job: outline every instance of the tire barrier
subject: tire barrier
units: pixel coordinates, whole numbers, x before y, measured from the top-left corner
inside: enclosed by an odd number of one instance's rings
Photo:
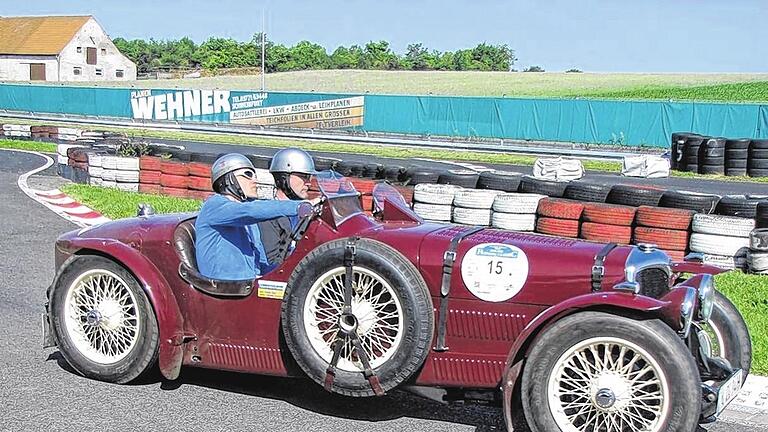
[[[716,206],[715,213],[719,215],[730,216],[735,216],[743,218],[757,219],[757,208],[760,203],[768,203],[768,195],[728,195],[722,197]]]
[[[451,221],[452,207],[455,194],[462,188],[452,185],[428,184],[416,184],[413,190],[414,211],[420,216],[426,220],[445,222]]]
[[[749,236],[755,225],[754,219],[750,219],[731,216],[704,214],[694,214],[692,222],[691,251],[704,253],[704,262],[728,269],[745,267],[747,251],[750,245]]]
[[[583,221],[588,222],[620,226],[632,226],[637,210],[635,207],[613,204],[591,203],[585,203],[582,214]]]
[[[612,204],[617,204],[621,205],[638,207],[643,205],[648,206],[658,206],[661,199],[666,190],[664,189],[650,186],[630,185],[619,184],[612,187],[606,198],[605,202]]]
[[[756,214],[755,218],[756,222],[756,228],[768,228],[768,202],[760,202],[756,207]]]
[[[660,248],[664,250],[676,251],[683,253],[687,250],[689,235],[688,231],[646,227],[636,227],[634,231],[634,244],[639,244],[646,243],[655,244]]]
[[[455,206],[452,213],[453,222],[465,225],[474,225],[489,226],[491,223],[491,216],[492,212],[490,208],[486,209],[478,208],[466,208]]]
[[[530,232],[534,231],[536,222],[536,217],[535,213],[529,214],[525,214],[505,213],[494,211],[491,216],[491,226],[495,228],[509,230],[513,231]]]
[[[496,197],[496,196],[504,192],[493,190],[463,189],[457,191],[454,195],[453,205],[457,207],[490,210],[492,207]]]
[[[693,216],[695,212],[691,210],[669,208],[646,206],[642,206],[637,209],[636,216],[636,222],[638,226],[654,228],[664,228],[672,230],[677,230],[688,231],[691,225]]]
[[[546,195],[521,193],[504,193],[496,196],[492,208],[494,212],[514,214],[536,214],[540,200],[546,198]]]
[[[682,191],[674,191],[670,190],[663,193],[658,206],[663,207],[685,209],[707,214],[714,212],[720,197],[716,195]]]
[[[476,171],[468,170],[448,170],[440,174],[438,180],[438,184],[444,184],[460,186],[466,188],[475,188],[479,179],[479,175]]]
[[[558,236],[562,237],[575,238],[579,237],[579,229],[580,225],[579,220],[550,218],[546,217],[538,217],[536,225],[536,232],[546,234]]]
[[[507,192],[516,192],[519,187],[522,173],[507,171],[492,170],[480,173],[477,184],[477,189],[484,189],[497,190]]]
[[[588,222],[582,222],[580,229],[580,238],[594,241],[605,242],[610,242],[627,245],[631,243],[632,235],[632,227]]]
[[[525,193],[529,193],[545,195],[552,197],[563,197],[566,188],[569,182],[562,182],[542,180],[531,176],[522,176],[520,182],[519,191]]]
[[[3,136],[10,138],[23,140],[27,139],[31,139],[31,127],[28,125],[3,124],[2,127]]]
[[[187,162],[179,160],[169,159],[167,160],[161,160],[160,165],[160,171],[164,174],[172,175],[185,176],[189,175],[189,168]]]
[[[747,266],[751,273],[768,275],[768,229],[764,228],[760,228],[753,230],[750,234],[750,246],[747,255]]]
[[[733,139],[703,136],[690,133],[676,133],[672,134],[671,145],[670,166],[674,170],[716,175],[761,177],[768,176],[768,139],[757,139],[739,138]]]
[[[580,219],[585,206],[586,205],[581,202],[555,198],[545,198],[540,200],[537,210],[537,214],[540,216],[564,219]]]
[[[606,201],[608,195],[612,188],[610,185],[595,184],[582,181],[574,181],[568,183],[564,191],[563,197],[569,199],[580,201],[595,202],[601,203]]]
[[[452,206],[450,205],[430,204],[414,202],[413,207],[414,212],[427,221],[446,222],[450,222],[452,214]]]

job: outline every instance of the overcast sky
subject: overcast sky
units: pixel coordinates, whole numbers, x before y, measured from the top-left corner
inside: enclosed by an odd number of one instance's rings
[[[267,9],[267,31],[270,39],[288,46],[303,39],[322,44],[330,53],[339,45],[364,44],[371,40],[388,40],[396,52],[403,53],[409,43],[420,42],[429,48],[443,51],[472,47],[478,43],[507,44],[517,52],[517,69],[537,64],[549,71],[562,71],[573,67],[594,72],[768,72],[768,0],[471,0],[399,0],[355,1],[333,0],[207,0],[176,1],[138,0],[119,1],[97,0],[0,0],[0,15],[93,14],[112,37],[170,39],[188,36],[198,43],[212,36],[247,40],[261,29],[261,10]]]

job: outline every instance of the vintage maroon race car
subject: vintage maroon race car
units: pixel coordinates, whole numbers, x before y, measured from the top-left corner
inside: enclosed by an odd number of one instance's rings
[[[674,263],[652,246],[620,246],[484,228],[427,223],[411,211],[394,188],[382,183],[373,191],[377,211],[371,217],[361,210],[359,195],[342,177],[324,173],[318,180],[326,200],[302,218],[295,231],[296,247],[282,265],[254,281],[214,281],[197,273],[194,246],[194,214],[151,215],[116,221],[62,235],[55,245],[57,272],[49,291],[43,323],[48,347],[56,345],[73,368],[86,377],[125,384],[155,366],[167,380],[177,379],[182,365],[278,376],[306,376],[329,391],[354,398],[379,395],[401,386],[432,386],[450,390],[451,394],[489,395],[502,403],[507,426],[522,412],[533,431],[694,431],[699,423],[714,420],[740,389],[752,362],[748,331],[736,307],[714,289],[713,275],[718,270],[693,262]]]

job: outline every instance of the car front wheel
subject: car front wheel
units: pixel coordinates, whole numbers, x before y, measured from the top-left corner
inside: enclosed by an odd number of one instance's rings
[[[681,340],[668,326],[657,320],[640,321],[599,312],[584,312],[567,317],[554,324],[537,337],[525,365],[522,384],[522,400],[525,416],[532,430],[541,432],[558,430],[575,432],[604,430],[619,431],[695,431],[699,417],[701,396],[697,369],[694,360]]]

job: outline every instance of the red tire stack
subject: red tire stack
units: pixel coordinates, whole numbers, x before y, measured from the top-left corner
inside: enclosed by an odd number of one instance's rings
[[[649,243],[654,244],[667,253],[673,260],[680,261],[685,256],[688,246],[692,219],[695,212],[691,210],[645,206],[640,206],[637,211],[633,244]]]
[[[636,207],[615,204],[595,203],[585,203],[582,218],[581,233],[580,237],[587,240],[609,243],[610,242],[620,244],[630,244],[632,237],[632,225],[635,217]]]
[[[181,198],[187,198],[189,187],[189,164],[180,160],[168,159],[162,159],[160,163],[161,172],[160,179],[160,188],[162,194]]]
[[[575,238],[579,237],[580,220],[584,207],[582,202],[565,199],[555,198],[544,198],[539,201],[537,212],[538,218],[536,224],[536,232],[546,234],[564,237]]]
[[[153,156],[141,156],[139,162],[140,171],[139,174],[139,192],[143,193],[160,194],[161,192],[160,182],[161,170],[161,158]]]
[[[205,162],[193,161],[188,164],[188,171],[189,175],[188,180],[188,188],[187,197],[195,199],[204,200],[208,198],[213,192],[211,181],[211,165]]]

